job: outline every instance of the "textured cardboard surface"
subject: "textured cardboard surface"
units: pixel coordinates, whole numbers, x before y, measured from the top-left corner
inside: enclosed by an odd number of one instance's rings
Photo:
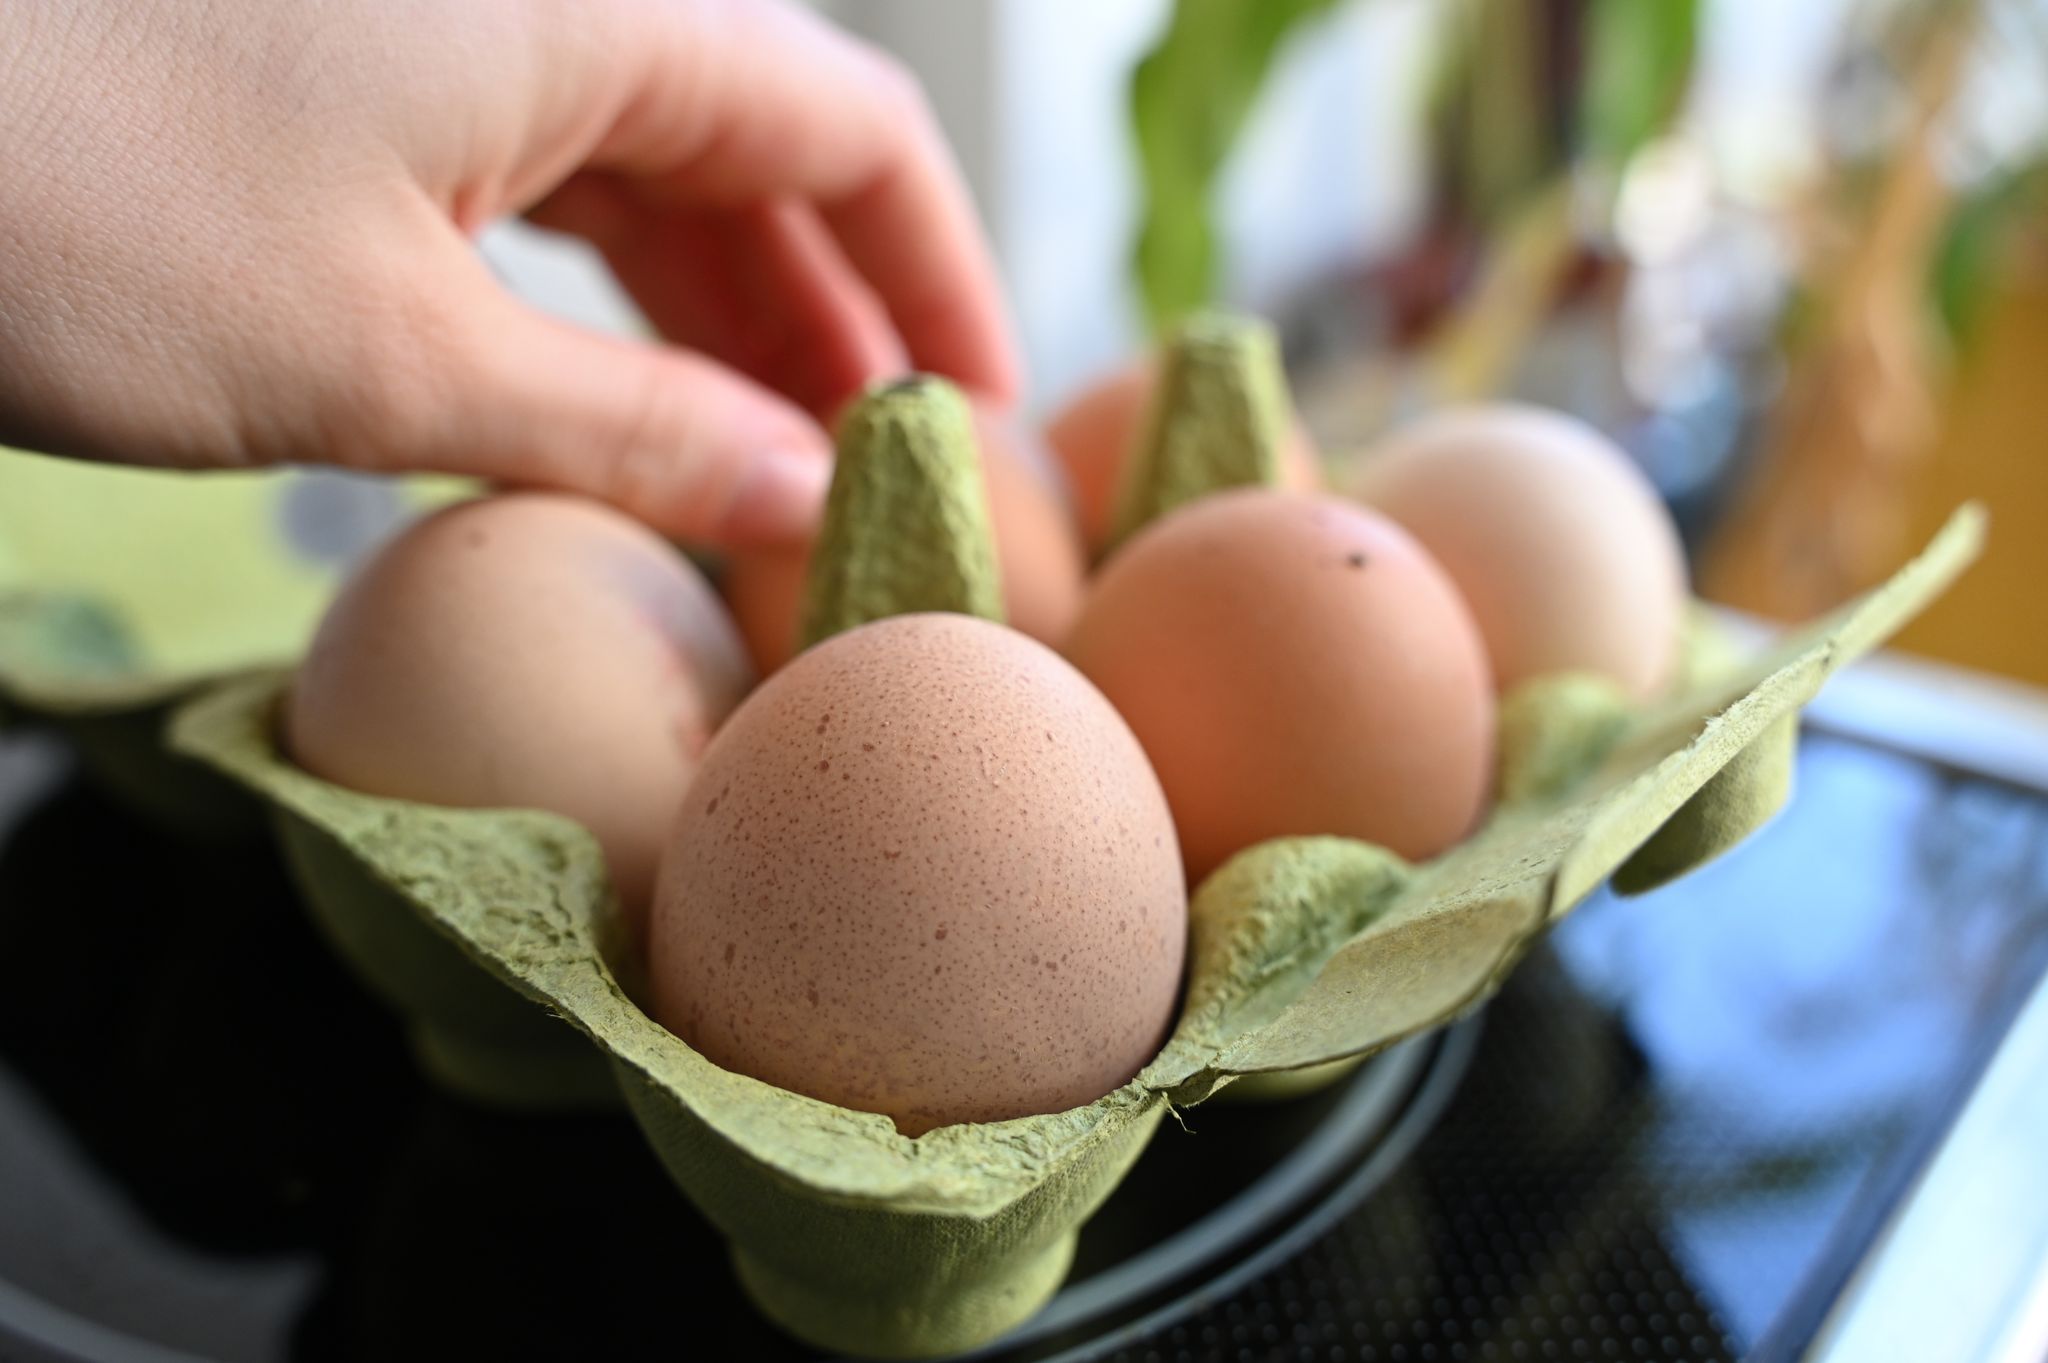
[[[800,636],[804,648],[845,630],[891,615],[925,611],[957,612],[999,621],[1003,618],[999,571],[968,407],[957,390],[942,381],[914,378],[871,391],[849,409],[842,421],[828,506],[806,584]]]
[[[1264,322],[1225,314],[1201,314],[1179,325],[1162,353],[1157,384],[1139,443],[1124,467],[1114,511],[1111,546],[1117,545],[1155,518],[1208,493],[1241,486],[1274,486],[1280,483],[1280,452],[1288,433],[1289,405],[1276,335]]]

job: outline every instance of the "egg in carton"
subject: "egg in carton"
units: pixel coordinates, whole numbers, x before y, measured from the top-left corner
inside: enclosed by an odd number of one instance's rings
[[[1488,996],[1543,929],[1611,877],[1624,889],[1648,888],[1727,848],[1771,814],[1786,793],[1796,712],[1832,671],[1873,647],[1940,592],[1978,551],[1982,517],[1968,509],[1890,583],[1748,661],[1702,663],[1669,696],[1638,706],[1586,677],[1538,678],[1503,701],[1499,802],[1481,828],[1442,856],[1414,865],[1377,846],[1336,837],[1281,837],[1244,850],[1205,879],[1191,898],[1185,993],[1165,1044],[1129,1081],[1093,1101],[1042,1115],[940,1126],[911,1138],[887,1117],[810,1098],[716,1065],[652,1017],[644,961],[610,891],[598,844],[573,822],[536,812],[445,809],[355,794],[302,772],[279,750],[275,725],[286,674],[235,681],[187,705],[174,720],[174,744],[265,799],[307,896],[351,959],[409,1016],[429,1067],[464,1091],[517,1104],[601,1098],[614,1083],[681,1190],[729,1240],[741,1282],[758,1307],[790,1332],[825,1347],[883,1357],[929,1356],[979,1345],[1031,1316],[1064,1279],[1080,1226],[1116,1186],[1168,1112],[1237,1088],[1322,1076],[1466,1012]],[[804,631],[812,642],[901,611],[949,610],[992,617],[999,599],[963,404],[942,382],[923,380],[870,393],[845,426],[823,539],[811,575]],[[1207,323],[1182,336],[1168,356],[1148,455],[1133,474],[1132,523],[1223,486],[1270,480],[1282,398],[1270,339],[1257,329]]]

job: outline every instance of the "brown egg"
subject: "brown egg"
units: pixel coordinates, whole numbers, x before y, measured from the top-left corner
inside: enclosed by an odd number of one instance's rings
[[[1168,806],[1136,740],[1105,699],[1053,652],[1010,629],[963,615],[921,614],[880,620],[822,642],[763,684],[716,737],[685,803],[663,865],[650,936],[654,1016],[714,1062],[801,1094],[892,1117],[903,1132],[1065,1110],[1115,1090],[1155,1056],[1171,1021],[1185,951],[1185,898]]]
[[[1469,833],[1482,811],[1493,768],[1494,703],[1481,640],[1453,587],[1421,548],[1391,521],[1332,497],[1250,488],[1204,498],[1154,523],[1115,554],[1101,571],[1070,641],[1069,656],[1126,717],[1152,761],[1171,803],[1191,880],[1198,881],[1233,854],[1265,838],[1329,833],[1375,842],[1411,859],[1432,856]]]
[[[1046,440],[1066,472],[1083,541],[1090,551],[1100,551],[1108,541],[1123,469],[1141,432],[1155,382],[1155,361],[1142,355],[1081,392],[1056,414],[1046,429]],[[1315,449],[1305,427],[1296,419],[1292,438],[1282,450],[1282,486],[1308,492],[1322,486]]]
[[[563,495],[519,494],[460,504],[423,520],[389,543],[355,575],[327,613],[290,692],[284,716],[287,747],[303,768],[327,780],[369,794],[461,807],[527,807],[559,813],[586,826],[601,843],[622,905],[636,922],[644,913],[669,823],[712,732],[745,694],[752,676],[735,632],[713,592],[685,559],[651,531],[609,508]]]
[[[1058,483],[1058,474],[1043,446],[1017,423],[978,402],[974,408],[1007,624],[1057,648],[1078,612],[1084,589],[1085,560]],[[777,670],[794,654],[809,555],[804,551],[746,551],[729,560],[721,586],[756,668],[764,676]]]
[[[1354,492],[1403,526],[1428,549],[1461,591],[1487,643],[1496,681],[1503,690],[1544,673],[1575,670],[1604,674],[1638,699],[1655,695],[1670,683],[1677,663],[1688,594],[1685,560],[1677,531],[1655,490],[1627,455],[1593,427],[1560,413],[1533,407],[1498,405],[1446,410],[1397,431],[1365,458]]]

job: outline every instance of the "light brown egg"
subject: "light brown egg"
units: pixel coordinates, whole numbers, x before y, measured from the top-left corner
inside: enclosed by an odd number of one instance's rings
[[[1482,811],[1493,768],[1494,703],[1481,640],[1449,581],[1411,537],[1382,516],[1330,497],[1255,488],[1224,493],[1191,504],[1148,527],[1113,556],[1100,573],[1069,643],[1069,656],[1125,716],[1150,757],[1171,804],[1192,882],[1255,842],[1282,835],[1337,834],[1377,843],[1411,859],[1432,856],[1469,833]]]
[[[1534,407],[1497,405],[1445,410],[1393,433],[1364,460],[1354,493],[1405,527],[1430,551],[1462,593],[1487,643],[1497,684],[1503,690],[1545,673],[1580,669],[1605,675],[1638,699],[1655,695],[1671,682],[1679,654],[1688,588],[1683,549],[1674,525],[1654,489],[1628,456],[1593,427],[1563,414]]]
[[[292,687],[283,717],[287,746],[300,765],[324,779],[365,793],[452,806],[538,808],[573,818],[597,836],[628,918],[642,918],[671,819],[712,732],[745,694],[752,676],[735,631],[712,590],[681,555],[648,529],[609,508],[568,496],[520,494],[464,503],[423,520],[389,543],[357,573],[329,610]]]
[[[1041,443],[1011,419],[977,402],[974,410],[1007,624],[1057,648],[1079,610],[1084,588],[1084,556],[1058,483],[1058,473]],[[777,671],[794,654],[809,555],[804,551],[742,551],[729,561],[721,586],[756,668],[763,676]]]
[[[801,1094],[891,1117],[904,1132],[1062,1110],[1092,1101],[1127,1081],[1158,1052],[1171,1020],[1185,951],[1185,898],[1168,806],[1136,740],[1106,700],[1052,651],[1005,627],[961,615],[920,614],[880,620],[820,643],[762,685],[715,738],[679,818],[663,868],[650,934],[654,1016],[715,1063]]]
[[[1084,390],[1057,413],[1046,428],[1046,440],[1066,472],[1083,541],[1090,551],[1100,551],[1109,540],[1123,469],[1140,437],[1155,383],[1156,363],[1150,356],[1140,356]],[[1315,449],[1305,427],[1296,419],[1290,440],[1282,451],[1282,486],[1310,492],[1322,486]]]

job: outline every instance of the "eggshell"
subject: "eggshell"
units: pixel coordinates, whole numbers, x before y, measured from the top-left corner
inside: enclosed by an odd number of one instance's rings
[[[1193,881],[1250,844],[1281,835],[1342,835],[1377,843],[1411,859],[1434,855],[1467,834],[1481,814],[1493,768],[1494,705],[1482,642],[1449,581],[1408,534],[1383,517],[1331,497],[1250,488],[1204,498],[1152,524],[1110,559],[1099,575],[1069,644],[1071,660],[1109,697],[1137,733],[1168,795]]]
[[[1038,440],[1006,417],[976,403],[975,416],[1007,624],[1054,647],[1061,643],[1079,610],[1084,588],[1084,555],[1059,486],[1057,470]],[[721,587],[756,668],[765,676],[782,667],[795,652],[808,560],[806,551],[743,551],[729,561]]]
[[[1536,676],[1564,671],[1590,672],[1609,678],[1638,700],[1660,693],[1673,681],[1681,646],[1688,593],[1686,565],[1679,535],[1655,490],[1627,455],[1593,427],[1560,413],[1527,406],[1493,405],[1443,411],[1397,431],[1364,459],[1354,492],[1402,525],[1428,549],[1459,588],[1486,640],[1497,685],[1505,690]]]
[[[1110,539],[1123,471],[1142,432],[1156,381],[1156,363],[1149,355],[1130,362],[1081,392],[1057,413],[1046,429],[1046,441],[1065,471],[1082,537],[1089,550],[1100,550]],[[1280,453],[1284,487],[1310,492],[1322,486],[1314,444],[1297,418],[1291,438]]]
[[[712,590],[678,552],[645,527],[600,505],[563,495],[521,494],[460,504],[424,520],[393,540],[359,571],[330,608],[291,689],[284,716],[288,750],[312,774],[364,793],[451,806],[539,808],[566,816],[586,826],[601,843],[620,902],[637,921],[651,892],[668,825],[712,732],[745,694],[752,677],[736,633]]]
[[[749,698],[713,742],[686,802],[664,864],[650,934],[653,1016],[714,1062],[801,1094],[891,1117],[904,1132],[1057,1111],[1090,1102],[1127,1081],[1159,1050],[1171,1020],[1185,950],[1185,894],[1168,806],[1136,740],[1106,700],[1058,655],[1012,630],[970,616],[927,614],[887,618],[835,636],[800,655]]]

